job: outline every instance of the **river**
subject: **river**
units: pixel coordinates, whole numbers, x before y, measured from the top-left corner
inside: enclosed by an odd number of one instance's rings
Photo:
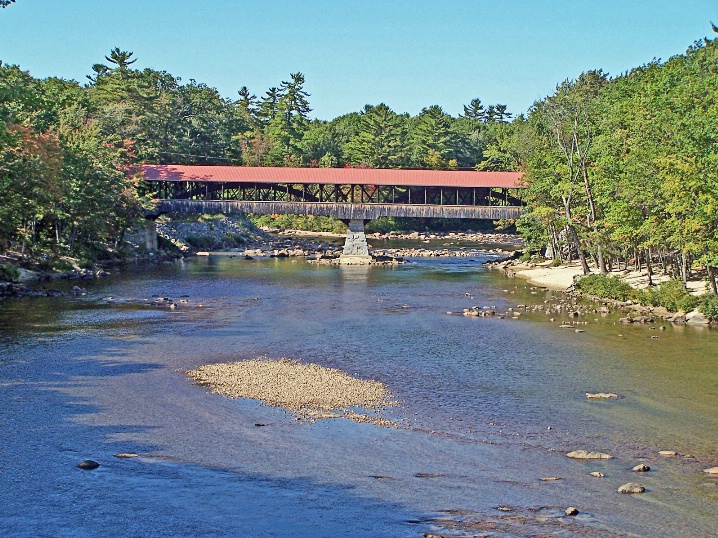
[[[417,537],[427,533],[449,536],[715,536],[718,528],[718,480],[701,471],[718,464],[718,330],[668,326],[663,331],[617,324],[619,313],[581,317],[583,333],[561,328],[544,313],[524,313],[519,319],[473,318],[459,315],[465,306],[493,306],[499,313],[519,305],[555,301],[559,295],[484,269],[488,254],[470,258],[416,259],[397,267],[330,267],[289,259],[246,259],[224,255],[193,258],[151,268],[130,268],[87,285],[87,296],[0,301],[0,536],[174,536]],[[301,423],[285,412],[250,401],[225,399],[189,382],[183,372],[205,363],[258,358],[298,358],[385,383],[401,403],[388,414],[405,426],[396,430],[339,419]],[[575,461],[564,455],[574,449],[600,450],[616,456],[609,461]],[[648,490],[641,495],[621,495],[615,489],[634,480]],[[182,300],[174,310],[151,305],[154,295]],[[618,400],[587,400],[585,392],[615,392]],[[102,464],[96,471],[82,471],[75,466],[88,457]],[[630,472],[638,462],[650,465],[649,473]],[[658,450],[677,450],[677,457],[660,457]],[[563,515],[567,506],[579,508],[577,517]],[[118,459],[116,453],[138,453],[138,458]]]

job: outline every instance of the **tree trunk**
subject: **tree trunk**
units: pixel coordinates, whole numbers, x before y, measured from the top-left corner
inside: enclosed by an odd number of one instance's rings
[[[681,274],[684,284],[687,284],[688,273],[687,270],[687,259],[685,251],[681,251]]]
[[[711,291],[714,295],[718,294],[718,287],[716,281],[717,271],[715,267],[709,265],[707,268],[708,270],[708,279]]]
[[[590,274],[590,269],[587,262],[584,254],[581,248],[580,241],[577,233],[573,226],[567,224],[567,230],[575,247],[577,251],[578,256],[581,263],[582,270],[584,275]]]
[[[597,263],[601,274],[607,274],[608,272],[606,266],[606,264],[601,246],[597,243]],[[594,232],[596,229],[594,226]]]
[[[653,273],[651,262],[651,250],[647,248],[646,255],[646,263],[648,275],[648,284],[649,286],[653,286],[654,284],[652,279]]]

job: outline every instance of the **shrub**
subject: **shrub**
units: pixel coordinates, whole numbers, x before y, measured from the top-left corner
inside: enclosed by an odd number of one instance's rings
[[[0,281],[13,282],[19,280],[20,272],[18,268],[12,265],[0,265]]]
[[[186,243],[195,248],[200,249],[210,249],[215,247],[216,243],[215,239],[211,236],[207,235],[188,235],[186,238]]]
[[[712,294],[705,296],[698,308],[699,310],[709,321],[714,322],[718,321],[718,295]]]
[[[584,277],[576,282],[575,287],[583,293],[597,297],[623,301],[631,300],[637,298],[638,292],[628,284],[617,277],[600,274],[592,274]]]
[[[672,312],[681,311],[687,312],[693,309],[698,304],[698,299],[690,294],[681,280],[671,280],[661,284],[656,287],[643,290],[640,295],[641,302],[655,306],[661,306]]]
[[[247,241],[245,237],[239,234],[232,232],[227,232],[223,238],[223,245],[230,248],[239,247],[245,245]]]
[[[72,262],[68,260],[64,259],[56,259],[53,264],[53,269],[60,272],[69,272],[74,270],[74,266]]]

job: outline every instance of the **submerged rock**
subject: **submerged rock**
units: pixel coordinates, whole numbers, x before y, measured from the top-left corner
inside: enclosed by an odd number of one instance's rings
[[[611,459],[614,457],[608,454],[595,451],[580,450],[576,450],[570,452],[565,455],[568,457],[574,459]]]

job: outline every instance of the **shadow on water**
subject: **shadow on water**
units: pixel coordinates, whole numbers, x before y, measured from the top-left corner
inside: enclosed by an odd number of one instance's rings
[[[0,368],[0,388],[3,404],[0,408],[3,441],[0,445],[0,534],[4,536],[288,536],[417,536],[421,524],[416,513],[397,504],[355,494],[350,486],[323,484],[307,478],[279,478],[243,471],[237,461],[224,468],[199,464],[173,455],[172,447],[138,442],[161,425],[149,426],[119,421],[106,424],[113,411],[96,404],[97,385],[114,386],[117,379],[148,376],[167,367],[153,362],[135,362],[143,341],[125,342],[119,348],[115,339],[96,336],[92,338],[53,339],[8,359]],[[76,467],[80,461],[91,458],[102,464],[98,470],[84,471]],[[116,458],[116,453],[137,453],[138,458]],[[142,407],[147,402],[135,401],[117,406]],[[153,394],[145,393],[140,396],[151,400]]]

